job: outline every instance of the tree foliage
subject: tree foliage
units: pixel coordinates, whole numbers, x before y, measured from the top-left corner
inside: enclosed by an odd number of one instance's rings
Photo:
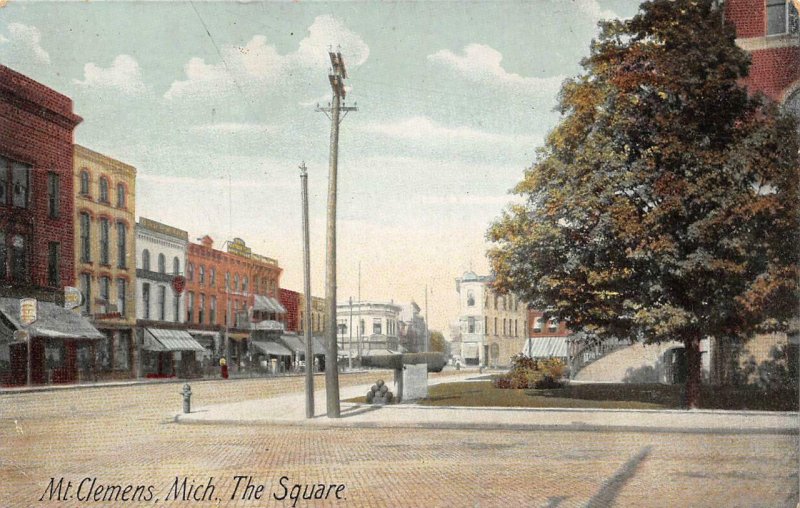
[[[445,353],[445,340],[442,332],[434,330],[430,330],[430,351],[437,352]]]
[[[498,289],[516,292],[530,304],[568,322],[571,329],[592,332],[599,337],[624,336],[651,342],[670,340],[696,341],[705,336],[726,337],[747,334],[759,327],[783,327],[798,305],[798,137],[795,119],[761,96],[750,96],[740,83],[749,70],[749,56],[735,45],[734,27],[722,21],[711,0],[655,0],[643,3],[638,14],[630,20],[602,22],[599,38],[591,44],[590,56],[582,61],[583,74],[564,83],[559,98],[560,123],[548,136],[535,161],[515,190],[526,198],[524,205],[511,206],[491,227],[487,236],[495,245],[488,251]]]

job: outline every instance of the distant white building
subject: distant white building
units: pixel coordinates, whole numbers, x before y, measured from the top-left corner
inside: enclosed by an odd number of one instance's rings
[[[185,323],[186,315],[184,302],[185,292],[179,295],[173,291],[171,284],[173,277],[184,274],[188,241],[188,232],[144,218],[140,218],[136,226],[136,259],[137,279],[136,296],[137,300],[136,313],[137,320]]]
[[[459,357],[468,365],[486,365],[489,354],[485,325],[486,319],[484,303],[487,285],[492,279],[488,276],[479,276],[468,270],[462,277],[456,278],[456,287],[459,297],[459,327],[461,336],[460,351],[455,350],[452,352],[454,357]],[[458,343],[454,341],[453,347]]]
[[[337,304],[337,337],[340,356],[349,356],[356,358],[377,351],[399,351],[399,319],[402,307],[391,302],[358,302]]]

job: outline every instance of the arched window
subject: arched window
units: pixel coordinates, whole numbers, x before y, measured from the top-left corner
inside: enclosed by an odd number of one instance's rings
[[[244,277],[242,283],[242,290],[243,292],[247,292],[248,290],[248,278],[246,277]]]
[[[239,285],[239,276],[240,275],[236,274],[234,276],[234,291],[238,291]]]
[[[173,262],[173,274],[175,275],[179,275],[180,273],[180,262],[178,257],[174,257]]]
[[[230,289],[230,284],[231,280],[230,276],[230,272],[226,272],[225,277],[225,290]]]
[[[108,194],[109,190],[109,185],[107,177],[101,177],[99,183],[99,201],[105,203],[109,203],[109,198]]]
[[[192,281],[193,279],[194,271],[194,267],[192,263],[188,263],[187,268],[187,280]]]
[[[126,208],[126,191],[125,186],[122,182],[117,185],[117,207],[122,208]]]
[[[216,275],[215,268],[211,267],[209,270],[209,284],[210,286],[214,286],[216,282]]]
[[[149,271],[150,269],[150,255],[149,250],[145,249],[142,252],[142,269],[145,270]]]
[[[467,294],[467,306],[471,307],[475,305],[475,299],[473,291],[469,290]]]
[[[90,196],[90,189],[89,184],[90,180],[89,173],[86,169],[83,169],[80,174],[80,194],[86,196]]]
[[[164,254],[163,253],[159,253],[158,260],[158,269],[159,273],[166,273],[166,259]]]
[[[205,269],[204,265],[200,265],[199,268],[199,282],[200,284],[204,284],[205,282]]]

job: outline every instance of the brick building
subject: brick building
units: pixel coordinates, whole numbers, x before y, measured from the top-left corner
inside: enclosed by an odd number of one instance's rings
[[[74,211],[72,174],[74,129],[83,120],[73,112],[71,99],[0,64],[0,315],[0,384],[9,384],[74,382],[79,379],[78,348],[103,338],[96,329],[81,316],[64,309],[64,287],[73,285],[75,278],[74,253]],[[36,298],[37,320],[29,326],[20,324],[21,298]],[[25,327],[30,337],[27,343],[14,340],[13,333]],[[27,368],[29,358],[32,370]]]
[[[286,310],[284,325],[285,331],[298,333],[302,329],[302,325],[300,321],[300,310],[301,297],[300,293],[288,289],[280,288],[279,293],[279,301]]]
[[[223,338],[223,348],[218,354],[229,358],[230,366],[234,369],[253,358],[249,342],[258,336],[273,333],[279,335],[283,330],[286,311],[278,300],[280,276],[282,272],[277,260],[256,254],[239,237],[226,243],[226,251],[215,249],[213,239],[207,235],[198,243],[190,243],[188,247],[186,276],[187,282],[186,322],[190,328],[200,330],[215,330],[220,332]]]
[[[73,171],[75,209],[74,214],[75,223],[74,234],[75,284],[85,297],[80,310],[106,338],[85,351],[78,352],[82,361],[94,360],[93,370],[101,380],[135,377],[137,357],[133,339],[136,322],[135,287],[136,276],[134,227],[135,219],[135,195],[136,169],[129,165],[79,145],[75,145]]]

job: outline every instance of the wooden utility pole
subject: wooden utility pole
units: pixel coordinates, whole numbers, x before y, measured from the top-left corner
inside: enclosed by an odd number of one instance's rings
[[[327,346],[325,372],[326,376],[326,399],[327,417],[332,418],[340,418],[340,411],[338,369],[337,321],[336,313],[337,309],[336,298],[337,285],[336,280],[336,222],[338,143],[339,133],[340,113],[344,112],[345,116],[350,111],[356,111],[357,107],[347,107],[341,103],[345,97],[344,81],[347,77],[345,66],[341,53],[329,51],[332,67],[329,79],[333,94],[331,108],[321,108],[317,105],[317,110],[329,115],[331,122],[327,219],[326,284],[326,294]]]
[[[304,162],[299,166],[300,171],[302,203],[303,241],[304,284],[305,300],[305,314],[303,322],[305,333],[305,366],[306,418],[313,418],[315,410],[314,401],[314,391],[313,370],[314,366],[313,355],[311,322],[312,310],[312,299],[310,279],[310,245],[309,234],[308,201],[307,169]]]

